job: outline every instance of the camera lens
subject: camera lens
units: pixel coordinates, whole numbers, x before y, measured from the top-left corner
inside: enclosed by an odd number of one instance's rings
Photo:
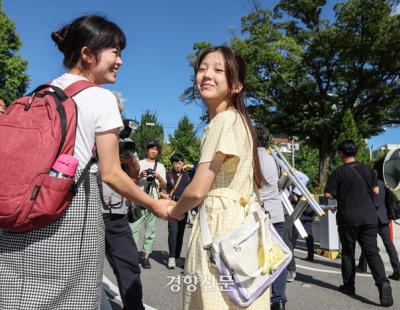
[[[153,182],[155,178],[154,177],[153,169],[150,168],[146,170],[147,175],[147,179],[145,179],[149,182]]]

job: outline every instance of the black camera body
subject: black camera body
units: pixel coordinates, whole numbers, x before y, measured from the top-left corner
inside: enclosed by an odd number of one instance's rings
[[[145,170],[147,175],[146,179],[149,183],[154,181],[155,180],[154,171],[152,168],[149,168]]]
[[[135,151],[135,142],[131,139],[129,138],[132,132],[133,125],[130,123],[135,122],[129,119],[125,119],[123,120],[124,128],[120,131],[119,138],[119,151],[120,155],[124,156],[127,155],[133,155]]]
[[[135,142],[129,138],[124,138],[126,139],[119,139],[119,152],[121,156],[129,155],[133,155],[135,152]]]

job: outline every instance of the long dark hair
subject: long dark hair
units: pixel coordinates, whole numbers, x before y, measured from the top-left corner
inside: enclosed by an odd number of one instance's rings
[[[239,114],[248,127],[253,144],[253,180],[259,189],[263,183],[266,183],[261,172],[259,159],[257,149],[258,144],[256,135],[247,110],[243,93],[244,93],[244,84],[246,76],[246,65],[241,56],[236,53],[230,48],[226,46],[217,46],[215,47],[211,47],[204,50],[198,56],[194,69],[196,75],[201,64],[206,55],[213,52],[217,52],[221,53],[224,59],[225,73],[228,84],[228,100],[229,102]],[[243,87],[240,92],[235,92],[234,90],[239,81]]]
[[[54,32],[52,32],[51,37],[56,44],[58,48],[64,55],[63,63],[66,68],[71,69],[77,64],[80,58],[81,48],[86,47],[97,56],[103,48],[117,47],[121,50],[125,48],[126,44],[126,38],[124,33],[119,26],[103,17],[98,15],[86,15],[78,18]]]

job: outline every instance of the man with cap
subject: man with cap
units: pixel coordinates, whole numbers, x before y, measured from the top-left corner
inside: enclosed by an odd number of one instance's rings
[[[160,144],[156,141],[150,141],[147,146],[147,154],[145,159],[139,161],[140,169],[139,181],[138,182],[139,187],[155,199],[160,199],[160,193],[165,193],[166,187],[166,171],[164,165],[157,160],[157,157],[160,151]],[[138,246],[139,232],[143,224],[145,229],[143,247],[144,257],[142,263],[142,268],[146,269],[150,269],[151,265],[149,260],[149,256],[152,250],[155,239],[156,233],[157,217],[146,208],[142,208],[142,216],[136,221],[130,225],[134,239]]]

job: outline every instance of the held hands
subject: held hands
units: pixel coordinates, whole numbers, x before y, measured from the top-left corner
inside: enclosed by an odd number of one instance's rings
[[[168,208],[173,204],[175,204],[175,202],[171,200],[164,199],[160,199],[154,201],[151,208],[151,212],[155,214],[158,217],[164,220],[168,220],[169,219],[168,212]]]
[[[169,205],[167,211],[168,219],[170,220],[177,219],[175,220],[180,220],[184,219],[184,214],[177,214],[176,211],[176,203],[177,202],[173,201],[174,203],[173,205]]]
[[[180,220],[184,219],[184,214],[177,214],[175,204],[176,206],[176,201],[174,201],[170,199],[158,199],[160,200],[155,200],[153,204],[152,203],[151,212],[153,213],[158,217],[164,220],[174,220],[172,219]]]

